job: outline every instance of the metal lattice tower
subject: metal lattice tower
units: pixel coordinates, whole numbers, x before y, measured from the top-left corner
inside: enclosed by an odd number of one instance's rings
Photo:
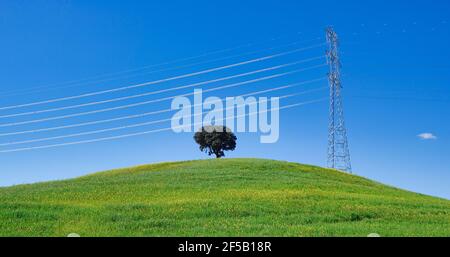
[[[327,55],[327,59],[329,66],[329,74],[328,74],[330,90],[329,128],[328,143],[328,167],[344,171],[351,173],[352,171],[346,130],[344,116],[342,98],[342,87],[340,77],[340,70],[341,64],[339,58],[339,53],[338,49],[339,43],[338,36],[332,27],[328,27],[326,30],[326,37],[328,45]]]

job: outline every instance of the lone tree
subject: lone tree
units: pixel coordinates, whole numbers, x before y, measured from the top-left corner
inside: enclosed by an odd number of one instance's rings
[[[200,128],[202,129],[194,134],[194,139],[199,146],[200,150],[206,152],[210,156],[213,154],[218,158],[225,156],[224,151],[231,151],[235,150],[237,137],[231,132],[231,130],[224,126],[207,126]]]

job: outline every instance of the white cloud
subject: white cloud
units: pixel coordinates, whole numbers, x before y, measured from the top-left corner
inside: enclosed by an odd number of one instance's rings
[[[423,140],[436,140],[437,138],[436,136],[431,133],[421,133],[423,134],[419,134],[418,137]]]

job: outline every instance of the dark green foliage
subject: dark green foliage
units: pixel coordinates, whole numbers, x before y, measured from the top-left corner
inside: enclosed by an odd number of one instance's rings
[[[194,138],[195,142],[199,145],[200,150],[205,152],[209,155],[213,154],[218,158],[225,156],[224,151],[231,151],[235,150],[236,146],[236,142],[237,138],[231,131],[231,130],[224,126],[204,126],[199,132],[195,133]]]

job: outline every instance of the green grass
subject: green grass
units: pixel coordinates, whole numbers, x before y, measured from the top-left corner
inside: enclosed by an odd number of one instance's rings
[[[104,172],[69,180],[0,188],[0,236],[65,236],[72,232],[85,236],[366,236],[370,233],[377,233],[383,236],[450,236],[450,201],[422,195],[386,186],[360,177],[322,168],[285,162],[254,159],[224,159],[155,164]]]

